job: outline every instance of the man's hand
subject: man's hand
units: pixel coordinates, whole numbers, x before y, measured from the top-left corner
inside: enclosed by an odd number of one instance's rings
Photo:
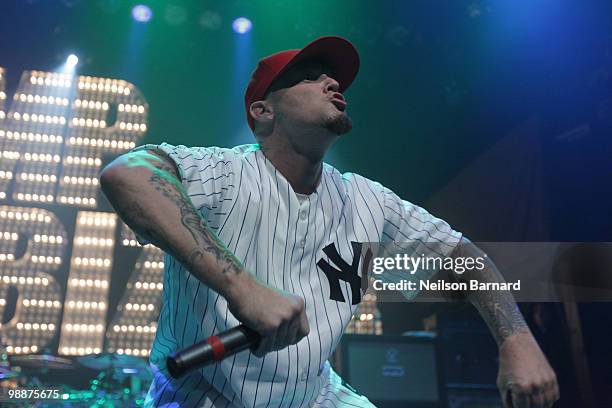
[[[510,291],[465,291],[466,297],[477,309],[489,327],[499,347],[500,365],[497,382],[505,408],[533,408],[550,407],[560,396],[555,374],[532,335]],[[479,248],[463,236],[461,241],[453,253],[454,256],[475,258],[480,257],[485,259],[485,266],[482,270],[475,269],[456,276],[459,281],[476,280],[480,282],[504,282],[503,278],[490,258]]]
[[[261,357],[271,351],[279,350],[298,342],[309,333],[309,325],[305,310],[304,298],[265,285],[251,278],[228,296],[229,309],[236,318],[247,326],[260,334],[262,338],[259,347],[253,353],[256,357]]]
[[[559,398],[559,391],[556,376],[535,340],[529,331],[525,331],[508,336],[499,348],[500,365],[497,380],[497,384],[505,408],[530,408],[551,407]]]

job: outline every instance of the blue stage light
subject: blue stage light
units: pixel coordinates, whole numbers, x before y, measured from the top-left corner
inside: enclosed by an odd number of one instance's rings
[[[252,27],[252,22],[248,19],[244,17],[240,17],[236,19],[235,19],[232,24],[233,29],[236,33],[243,34],[244,34],[250,31]]]
[[[132,17],[133,17],[135,21],[142,23],[146,23],[150,21],[153,15],[153,13],[150,7],[146,5],[140,4],[141,5],[137,5],[132,8]]]
[[[73,68],[78,64],[79,59],[75,54],[71,54],[67,57],[66,62],[66,66],[68,69],[72,69]]]

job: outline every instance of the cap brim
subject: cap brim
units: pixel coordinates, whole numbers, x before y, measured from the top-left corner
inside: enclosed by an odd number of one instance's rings
[[[303,61],[314,59],[322,61],[328,64],[333,70],[335,75],[334,79],[339,83],[340,87],[339,91],[342,92],[349,88],[359,71],[360,61],[359,55],[355,47],[347,40],[343,38],[335,36],[328,36],[318,38],[303,48],[291,59],[275,77],[272,82],[290,68],[296,64]]]

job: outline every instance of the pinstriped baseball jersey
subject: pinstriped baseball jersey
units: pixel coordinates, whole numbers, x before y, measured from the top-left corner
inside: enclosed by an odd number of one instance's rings
[[[229,149],[164,145],[147,145],[137,148],[165,152],[176,164],[187,193],[210,227],[258,280],[304,298],[311,333],[296,344],[258,359],[247,350],[175,381],[167,373],[164,360],[168,354],[238,325],[224,298],[201,282],[172,257],[166,255],[162,309],[150,357],[154,377],[145,405],[153,407],[366,407],[373,406],[365,397],[344,386],[327,361],[337,345],[360,300],[360,290],[351,279],[334,275],[334,271],[346,273],[361,242],[417,242],[444,256],[450,254],[462,235],[417,206],[403,200],[380,184],[351,173],[342,174],[325,163],[320,182],[315,192],[309,195],[296,194],[289,183],[264,155],[258,145],[244,145]]]

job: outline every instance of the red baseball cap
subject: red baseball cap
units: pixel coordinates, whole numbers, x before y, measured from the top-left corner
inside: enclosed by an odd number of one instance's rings
[[[312,59],[316,59],[327,63],[335,72],[335,79],[339,84],[339,91],[343,92],[350,86],[357,74],[360,62],[358,53],[354,46],[346,39],[336,36],[325,36],[314,40],[303,48],[283,51],[266,57],[259,61],[256,69],[253,73],[245,93],[245,108],[249,127],[254,130],[254,121],[249,110],[251,103],[263,99],[267,91],[276,78],[292,66],[299,62]]]

